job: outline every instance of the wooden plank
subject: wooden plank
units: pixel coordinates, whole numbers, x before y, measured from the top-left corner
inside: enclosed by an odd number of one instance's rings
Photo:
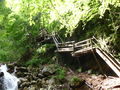
[[[120,68],[120,61],[115,58],[110,52],[109,55],[119,66]]]
[[[115,61],[114,62],[118,68],[120,68],[120,64],[119,60],[118,60],[115,58],[114,57],[111,53],[106,52],[107,51],[101,50],[104,51],[108,57],[113,61],[111,62]],[[99,44],[99,42],[93,35],[93,40],[92,40],[94,44],[96,45],[96,42],[93,41],[94,40],[98,42]],[[100,49],[100,48],[99,47],[99,49]]]
[[[91,45],[91,43],[87,43],[87,44],[75,45],[75,48],[86,47],[90,47]]]
[[[120,70],[120,63],[112,56],[110,56],[112,55],[99,48],[96,48],[103,53],[111,62],[112,63],[116,66],[116,68]]]
[[[88,39],[75,43],[75,45],[81,44],[86,42],[86,44],[88,40],[89,41],[93,38],[90,38]]]
[[[71,52],[75,49],[71,48],[60,48],[56,51],[59,52]]]
[[[96,51],[100,57],[104,60],[111,69],[120,77],[120,72],[110,61],[103,53],[100,53],[102,52],[98,49],[96,49]]]
[[[104,54],[111,62],[112,63],[116,66],[116,68],[120,70],[120,67],[119,62],[118,64],[114,58],[110,58],[112,57],[105,52],[103,50],[102,53],[104,53]]]
[[[87,53],[92,52],[90,51],[95,49],[93,48],[92,48],[88,47],[90,48],[86,48],[79,50],[76,51],[72,53],[71,52],[72,56],[76,57],[77,56],[81,56],[79,55]]]
[[[76,42],[74,41],[70,41],[66,42],[58,43],[59,44],[72,44]]]
[[[69,41],[64,43],[68,44],[72,44],[76,42],[74,41]]]
[[[67,44],[69,45],[63,44],[58,44],[59,49],[60,48],[64,48],[67,47],[65,48],[69,47],[73,47],[73,44]]]

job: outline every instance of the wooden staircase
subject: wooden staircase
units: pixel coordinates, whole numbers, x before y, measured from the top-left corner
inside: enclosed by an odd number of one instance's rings
[[[57,42],[53,39],[56,45],[57,49],[57,52],[61,53],[66,52],[70,52],[73,57],[80,57],[80,55],[91,52],[97,53],[106,63],[116,74],[119,78],[120,76],[120,62],[116,59],[113,57],[113,55],[102,49],[98,44],[99,43],[95,37],[91,38],[75,43],[74,41],[73,41],[62,43],[56,43]],[[97,48],[96,46],[97,44]]]
[[[120,77],[120,63],[114,58],[109,54],[106,52],[98,48],[95,49],[96,52],[106,63],[117,75],[118,76]]]

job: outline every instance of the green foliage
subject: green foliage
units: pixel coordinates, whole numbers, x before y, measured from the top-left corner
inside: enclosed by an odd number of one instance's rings
[[[78,77],[76,76],[73,76],[70,81],[72,83],[77,83],[81,81],[82,80]]]
[[[109,6],[109,4],[113,5],[118,6],[118,4],[116,4],[117,0],[112,0],[114,1],[108,0],[102,0],[104,1],[98,0],[83,0],[85,1],[81,0],[68,0],[70,1],[66,0],[62,1],[56,0],[52,0],[52,4],[53,10],[52,16],[57,17],[52,20],[56,20],[57,19],[62,23],[61,28],[64,27],[68,28],[67,29],[66,33],[71,35],[74,31],[74,30],[77,26],[80,20],[84,21],[83,22],[83,31],[87,23],[88,22],[96,17],[96,15],[100,15],[99,16],[98,18],[102,18],[104,15],[105,11],[110,9]]]
[[[53,31],[57,32],[61,32],[63,30],[66,32],[62,34],[70,37],[79,25],[82,27],[78,28],[80,31],[84,30],[84,37],[89,37],[94,35],[98,36],[102,36],[103,38],[110,37],[111,43],[112,41],[113,46],[117,47],[119,47],[115,49],[119,49],[120,43],[119,39],[120,35],[119,28],[120,30],[120,24],[119,26],[120,20],[120,16],[119,12],[120,8],[120,4],[119,0],[1,0],[0,3],[0,54],[0,61],[12,61],[19,60],[22,56],[28,49],[33,51],[33,58],[35,55],[35,59],[31,60],[30,64],[31,63],[42,61],[43,60],[39,60],[36,54],[45,54],[48,49],[50,45],[42,45],[44,46],[38,48],[37,44],[41,44],[37,42],[36,43],[35,38],[39,35],[41,30],[45,28],[50,33],[54,32]],[[79,22],[83,23],[81,24],[81,26]],[[119,46],[115,45],[119,44]]]
[[[24,64],[27,66],[34,66],[32,67],[36,66],[40,66],[38,65],[42,64],[50,63],[50,60],[51,62],[50,58],[39,58],[35,57],[33,58]]]
[[[56,74],[55,78],[59,80],[64,80],[65,79],[66,71],[65,69],[60,66],[56,67]]]
[[[53,44],[46,44],[41,46],[39,46],[41,47],[37,49],[37,52],[41,54],[43,54],[48,53],[46,52],[54,46]]]
[[[73,76],[70,81],[71,82],[69,82],[71,86],[79,86],[84,83],[84,80],[81,79],[77,76]]]

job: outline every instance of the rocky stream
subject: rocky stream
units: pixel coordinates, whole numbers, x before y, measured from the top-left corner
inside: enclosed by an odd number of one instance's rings
[[[9,68],[9,72],[14,72],[11,70],[15,70],[13,69],[15,66],[16,70],[16,75],[19,79],[20,80],[18,85],[18,89],[21,90],[67,90],[68,87],[69,89],[68,85],[62,83],[65,83],[67,82],[64,79],[63,82],[62,81],[58,81],[56,77],[55,79],[56,71],[55,65],[51,64],[52,65],[46,65],[34,68],[32,67],[23,67],[22,65],[22,67],[11,65],[13,64],[9,64],[8,66]]]
[[[61,78],[57,77],[57,69],[55,64],[43,65],[42,65],[38,67],[29,67],[21,66],[13,64],[8,64],[8,72],[12,74],[13,72],[18,79],[19,79],[18,86],[18,90],[120,90],[120,78],[116,77],[102,75],[98,75],[85,73],[76,73],[71,70],[72,69],[66,68],[67,73],[66,71],[64,78],[60,79]],[[1,90],[13,90],[11,89],[0,89]],[[1,81],[0,84],[1,86]],[[16,88],[15,90],[17,90]]]

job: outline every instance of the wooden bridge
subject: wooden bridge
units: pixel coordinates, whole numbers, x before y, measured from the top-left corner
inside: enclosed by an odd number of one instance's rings
[[[118,60],[113,57],[113,55],[102,49],[98,44],[99,44],[98,40],[94,37],[88,39],[75,43],[75,41],[65,42],[63,43],[59,43],[57,39],[53,36],[53,39],[57,48],[57,52],[61,53],[66,52],[70,52],[73,57],[81,57],[79,56],[85,53],[94,52],[98,54],[106,63],[116,74],[119,78],[120,76],[120,62]]]

